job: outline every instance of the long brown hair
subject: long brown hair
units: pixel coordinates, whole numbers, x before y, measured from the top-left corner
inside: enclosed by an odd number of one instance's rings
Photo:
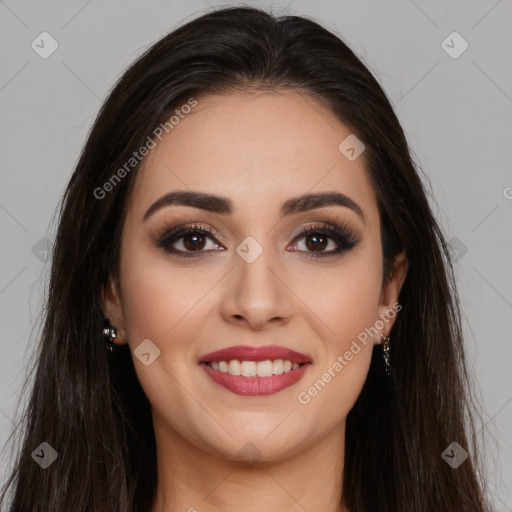
[[[2,494],[3,504],[11,488],[11,512],[150,511],[156,487],[156,449],[149,403],[137,379],[127,344],[109,355],[104,348],[101,292],[110,274],[117,279],[121,233],[127,200],[140,164],[136,166],[104,194],[97,192],[164,121],[189,98],[233,90],[291,89],[307,94],[326,105],[365,145],[366,167],[377,197],[380,215],[385,278],[389,274],[394,256],[405,249],[410,267],[400,295],[402,310],[391,331],[393,374],[384,376],[377,347],[363,390],[347,419],[343,499],[351,512],[480,512],[485,509],[484,488],[477,455],[472,401],[464,356],[458,298],[447,244],[429,206],[419,167],[413,163],[404,133],[389,101],[375,77],[342,40],[313,21],[299,16],[276,17],[259,9],[242,7],[217,10],[195,19],[159,40],[124,73],[109,95],[97,117],[62,200],[41,338],[33,368],[34,380],[18,434],[23,436],[13,469]],[[440,455],[454,441],[470,452],[470,457],[454,470]],[[57,450],[58,459],[44,471],[30,455],[44,441]]]

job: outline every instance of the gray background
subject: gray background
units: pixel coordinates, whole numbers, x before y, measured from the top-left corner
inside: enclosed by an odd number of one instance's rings
[[[416,160],[430,178],[435,211],[458,258],[457,269],[469,356],[484,407],[479,426],[491,439],[484,449],[497,510],[512,510],[512,338],[508,321],[512,316],[512,175],[510,165],[512,154],[512,30],[512,4],[511,0],[433,2],[424,0],[378,1],[297,1],[289,2],[248,2],[276,12],[311,16],[343,38],[360,56],[383,84],[403,125]],[[105,95],[125,68],[153,42],[183,22],[220,5],[211,1],[163,2],[115,2],[85,1],[47,2],[0,0],[1,73],[0,77],[1,155],[0,227],[2,234],[0,280],[1,333],[0,382],[0,443],[4,443],[12,427],[25,372],[36,341],[49,263],[45,259],[46,237],[53,241],[56,226],[51,221],[57,204],[71,174],[88,131]],[[44,60],[30,45],[45,30],[59,43],[56,51]],[[456,30],[470,45],[457,59],[450,56],[441,45]],[[4,452],[0,477],[4,481],[8,456]],[[459,50],[461,41],[448,39],[447,44]]]

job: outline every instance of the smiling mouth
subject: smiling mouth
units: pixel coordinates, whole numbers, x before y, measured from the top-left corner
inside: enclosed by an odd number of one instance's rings
[[[200,362],[200,365],[213,382],[219,386],[235,394],[245,396],[259,396],[272,395],[292,386],[297,383],[312,364],[311,362],[293,363],[289,360],[269,360],[259,361],[221,360],[217,362],[209,361]]]
[[[235,394],[247,396],[261,396],[275,394],[297,383],[312,364],[312,359],[309,355],[303,354],[285,347],[274,345],[259,346],[239,345],[218,350],[202,356],[198,361],[201,368],[215,384]]]
[[[205,364],[214,370],[223,373],[229,373],[230,375],[246,377],[270,377],[281,374],[291,372],[308,363],[293,363],[289,360],[278,359],[272,360],[270,359],[262,361],[249,361],[233,359],[234,360],[221,360],[217,362],[205,362]]]

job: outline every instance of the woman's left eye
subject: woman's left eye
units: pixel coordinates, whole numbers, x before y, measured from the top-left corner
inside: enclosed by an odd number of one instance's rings
[[[317,258],[338,255],[355,247],[359,242],[354,234],[347,228],[334,227],[328,224],[320,226],[308,226],[295,236],[295,240],[300,240],[304,239],[307,241],[300,246],[306,248],[305,252],[299,249],[299,251],[309,253],[304,257],[311,258]]]
[[[332,256],[348,251],[357,245],[358,241],[353,233],[348,228],[332,227],[328,223],[321,226],[309,226],[303,229],[294,237],[294,241],[299,241],[295,246],[294,252],[308,253],[307,258],[314,258]],[[217,242],[215,233],[209,229],[198,225],[178,227],[167,232],[160,238],[157,245],[167,253],[185,257],[201,256],[204,252],[214,250],[225,250]],[[213,247],[208,248],[207,239],[212,243]],[[304,238],[306,242],[301,243]]]

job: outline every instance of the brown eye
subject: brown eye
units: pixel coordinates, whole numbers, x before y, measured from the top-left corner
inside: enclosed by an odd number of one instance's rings
[[[205,244],[205,236],[201,233],[195,232],[191,232],[181,237],[183,240],[183,244],[186,249],[191,251],[204,249]]]
[[[313,251],[318,250],[323,251],[327,246],[329,241],[329,237],[323,234],[310,234],[305,237],[307,240],[306,244],[307,248]]]
[[[324,224],[321,226],[308,226],[298,233],[294,240],[300,240],[304,239],[307,241],[301,245],[305,249],[295,249],[295,251],[308,253],[306,257],[317,258],[338,255],[355,247],[359,242],[355,235],[348,228],[342,228],[328,224]]]
[[[158,241],[157,246],[162,249],[167,253],[186,257],[199,256],[203,253],[207,253],[211,250],[222,250],[213,233],[208,229],[197,226],[183,226],[166,232]]]

